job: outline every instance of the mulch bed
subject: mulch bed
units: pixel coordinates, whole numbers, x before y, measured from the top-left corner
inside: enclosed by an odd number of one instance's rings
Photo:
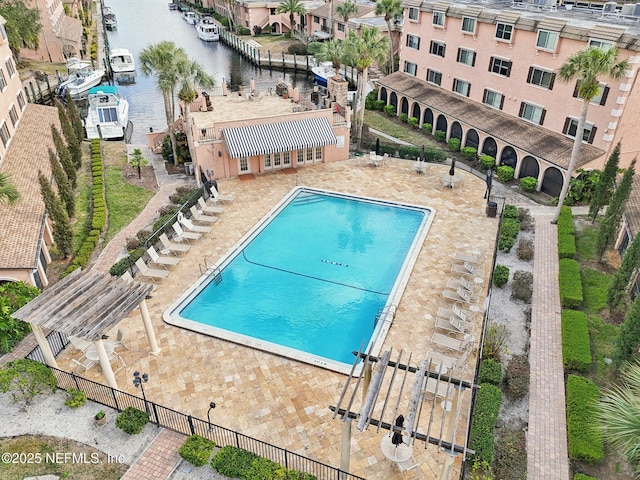
[[[127,164],[123,167],[122,174],[123,176],[129,183],[151,191],[157,190],[157,183],[153,168],[152,166],[141,167],[141,178],[138,178],[138,173],[136,169]]]

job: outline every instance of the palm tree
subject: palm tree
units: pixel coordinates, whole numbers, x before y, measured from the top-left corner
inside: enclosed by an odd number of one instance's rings
[[[181,58],[177,63],[177,67],[180,89],[178,93],[178,98],[184,102],[183,115],[185,133],[187,138],[187,144],[192,161],[195,160],[195,154],[192,127],[191,129],[190,105],[195,99],[197,95],[196,88],[212,88],[215,84],[213,77],[207,73],[199,63],[191,60],[185,56],[185,58]],[[197,170],[195,176],[197,186],[200,186],[200,176]]]
[[[0,204],[5,203],[12,205],[16,203],[20,197],[20,195],[17,189],[10,179],[8,175],[4,173],[0,173]]]
[[[403,10],[401,0],[379,0],[376,4],[375,15],[384,15],[384,18],[387,25],[387,30],[389,42],[389,63],[388,72],[393,73],[395,69],[394,55],[394,51],[391,28],[391,19],[401,16],[403,14]]]
[[[335,40],[331,40],[327,42],[323,42],[320,49],[316,55],[317,60],[322,61],[331,61],[334,69],[335,74],[334,79],[339,80],[340,76],[339,70],[345,54],[343,42]]]
[[[293,35],[295,23],[294,18],[294,14],[303,15],[306,11],[300,0],[282,0],[277,9],[277,13],[288,13],[290,22],[290,38],[293,38]]]
[[[364,120],[364,102],[365,90],[368,80],[368,69],[374,62],[379,63],[383,62],[389,47],[388,38],[380,36],[379,30],[375,27],[362,26],[359,36],[356,31],[350,30],[344,43],[345,59],[347,64],[356,66],[358,73],[358,84],[355,105],[354,104],[355,120],[354,124],[356,135],[357,145],[359,148],[362,134],[362,128]]]
[[[352,0],[348,0],[336,6],[336,12],[343,20],[346,26],[349,18],[353,15],[358,12],[358,7]]]
[[[615,450],[622,452],[636,472],[640,474],[640,362],[628,364],[622,369],[623,384],[604,392],[599,403],[600,415],[600,426],[604,440],[611,444]]]
[[[571,177],[576,165],[583,139],[584,127],[590,102],[600,93],[600,86],[599,77],[608,77],[615,80],[622,78],[629,65],[627,60],[617,62],[617,47],[611,47],[607,49],[596,47],[590,47],[584,50],[575,53],[569,56],[558,72],[558,77],[562,82],[569,83],[577,80],[577,94],[583,101],[581,113],[579,118],[567,173],[558,201],[558,204],[553,223],[557,223],[560,211],[568,191]]]
[[[142,73],[146,76],[155,75],[157,88],[162,93],[164,102],[167,126],[171,141],[172,150],[174,161],[177,160],[176,142],[174,129],[175,113],[175,105],[174,101],[176,89],[178,85],[179,79],[177,68],[177,64],[180,60],[187,58],[186,54],[182,48],[176,46],[173,42],[167,41],[162,42],[148,46],[140,54],[140,66]]]

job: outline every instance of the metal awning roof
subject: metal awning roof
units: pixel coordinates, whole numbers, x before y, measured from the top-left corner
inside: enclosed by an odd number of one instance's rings
[[[331,38],[331,35],[328,33],[323,31],[317,30],[313,32],[313,36],[315,39],[322,40],[327,40]]]
[[[328,119],[324,117],[318,117],[286,122],[281,122],[223,129],[223,136],[227,146],[227,150],[231,158],[237,158],[291,151],[301,149],[336,144],[337,140]]]

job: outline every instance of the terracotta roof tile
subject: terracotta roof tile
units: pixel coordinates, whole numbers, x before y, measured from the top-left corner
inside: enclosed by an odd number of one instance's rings
[[[333,9],[333,17],[334,21],[340,20],[340,18],[336,11],[337,7],[343,3],[345,3],[341,1],[331,1],[333,2],[328,2],[321,6],[308,12],[308,13],[322,17],[328,18],[329,9],[329,5],[332,5]],[[360,18],[374,11],[375,11],[375,5],[356,3],[357,8],[357,12],[353,14],[350,18]]]
[[[0,164],[0,172],[11,175],[11,179],[20,193],[20,200],[13,206],[3,205],[0,217],[0,268],[34,268],[40,238],[45,207],[41,197],[38,179],[38,169],[50,178],[51,172],[47,149],[50,145],[54,149],[50,129],[52,123],[59,127],[59,120],[56,108],[29,103],[23,114],[4,158]]]
[[[640,230],[640,176],[637,172],[634,178],[632,188],[629,198],[625,206],[625,211],[624,215],[633,239]]]

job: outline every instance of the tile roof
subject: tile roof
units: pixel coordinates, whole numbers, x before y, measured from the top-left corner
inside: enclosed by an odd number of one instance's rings
[[[632,188],[629,198],[625,206],[624,216],[629,228],[631,238],[632,240],[639,231],[640,233],[640,175],[636,174],[634,177]]]
[[[341,19],[336,10],[338,6],[345,2],[339,1],[331,1],[333,2],[328,2],[321,6],[315,9],[309,11],[308,13],[325,18],[328,18],[329,10],[329,6],[332,5],[333,9],[333,17],[334,21],[340,21]],[[375,4],[368,4],[356,3],[357,8],[357,12],[349,18],[359,18],[372,12],[375,11]]]
[[[503,112],[483,105],[477,102],[432,85],[402,72],[397,72],[377,80],[378,84],[444,113],[448,116],[532,155],[565,169],[567,169],[574,140],[559,133],[554,132]],[[589,144],[583,144],[580,153],[576,169],[603,155],[605,152]]]
[[[45,207],[41,197],[37,171],[41,170],[47,177],[51,176],[47,147],[54,148],[49,125],[53,123],[59,128],[59,120],[56,108],[28,103],[0,166],[0,172],[11,175],[11,179],[20,193],[20,198],[16,204],[11,206],[3,205],[0,217],[0,269],[27,269],[34,268],[41,232],[43,218]]]

